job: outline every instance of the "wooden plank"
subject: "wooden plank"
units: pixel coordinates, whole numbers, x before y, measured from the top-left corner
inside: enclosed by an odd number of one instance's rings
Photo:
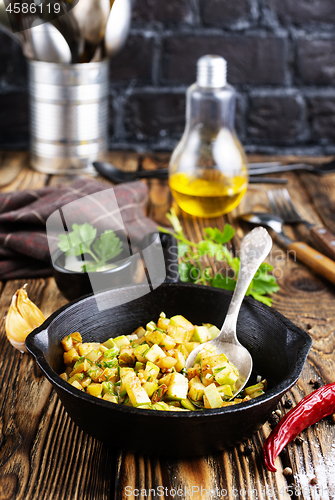
[[[170,209],[172,198],[167,180],[152,179],[145,181],[149,188],[149,196],[148,215],[159,224],[169,226],[169,222],[165,215]],[[168,157],[165,155],[158,155],[156,156],[146,156],[141,159],[141,169],[146,170],[154,170],[168,167]]]
[[[108,152],[107,161],[111,163],[121,170],[128,171],[137,171],[139,164],[139,158],[136,153],[132,153],[121,151],[122,152],[114,151]],[[106,184],[112,185],[112,183],[107,179],[100,175],[85,174],[75,175],[66,175],[52,176],[48,184],[54,186],[62,184],[62,185],[69,184],[73,182],[78,179],[83,178],[93,179]]]
[[[0,332],[0,385],[1,389],[0,438],[1,442],[0,455],[0,498],[11,500],[38,500],[45,499],[56,500],[60,499],[75,500],[79,498],[110,499],[109,492],[113,488],[115,460],[114,454],[111,449],[80,431],[67,415],[51,386],[28,354],[22,354],[11,346],[5,337],[3,319],[15,290],[24,284],[25,280],[8,281],[1,298],[0,315],[2,323]],[[47,316],[66,302],[57,289],[53,279],[46,280],[28,280],[28,295]]]
[[[335,234],[335,195],[334,191],[335,181],[335,174],[328,175],[321,177],[317,177],[312,174],[300,175],[300,178],[317,212],[318,216],[326,227]]]
[[[28,153],[24,152],[2,152],[0,160],[0,188],[8,185],[12,183],[16,178],[20,172],[27,163],[28,159]]]
[[[2,326],[0,333],[0,499],[9,500],[24,499],[77,500],[81,498],[97,500],[110,500],[114,487],[115,454],[111,449],[81,432],[69,419],[55,394],[30,357],[13,349],[5,338],[3,320],[13,293],[25,280],[7,282],[1,294],[0,315]],[[267,424],[248,441],[254,446],[251,455],[245,455],[242,446],[210,456],[190,459],[158,459],[125,453],[118,455],[115,499],[142,497],[128,494],[126,487],[144,489],[148,497],[154,499],[159,486],[167,489],[160,498],[175,498],[174,491],[184,487],[182,498],[236,498],[236,490],[240,498],[253,500],[274,498],[281,499],[293,498],[288,494],[288,486],[296,488],[297,494],[292,497],[301,499],[334,498],[334,449],[335,427],[326,420],[302,433],[304,444],[290,444],[277,462],[277,474],[266,472],[261,455],[262,443],[270,431]],[[324,382],[333,381],[335,336],[334,288],[302,265],[292,260],[275,244],[270,261],[275,264],[281,290],[274,297],[274,307],[300,326],[308,330],[313,339],[313,347],[300,379],[288,394],[295,404],[314,388],[309,383],[311,378]],[[263,185],[251,185],[241,204],[235,211],[223,218],[203,220],[180,214],[187,236],[198,241],[202,236],[204,227],[223,227],[226,219],[235,226],[234,248],[238,249],[242,237],[247,228],[238,224],[236,214],[253,209],[268,210],[270,205]],[[320,191],[305,176],[285,173],[289,180],[288,188],[301,214],[316,222],[320,221],[315,200],[324,195],[323,180],[330,181],[331,176],[322,179]],[[66,301],[59,294],[53,279],[29,281],[29,294],[47,316]],[[159,185],[150,188],[154,193],[151,203],[152,214],[160,218],[167,203],[165,187]],[[13,184],[18,189],[40,187],[48,179],[41,174],[26,176],[23,170]],[[300,227],[288,228],[284,230],[292,237],[306,237],[306,231]],[[125,168],[137,168],[136,162],[126,163],[122,153],[118,163]],[[282,472],[285,465],[293,468],[293,476],[284,477]],[[228,495],[205,494],[217,488]],[[318,484],[314,487],[308,482],[315,476]],[[329,200],[335,186],[331,181]],[[167,156],[155,161],[167,162]],[[283,413],[288,411],[280,404]]]
[[[48,180],[48,175],[37,172],[31,169],[28,165],[24,165],[24,166],[15,179],[11,183],[7,185],[2,188],[2,192],[8,192],[20,190],[32,189],[36,189],[41,188],[45,186]]]

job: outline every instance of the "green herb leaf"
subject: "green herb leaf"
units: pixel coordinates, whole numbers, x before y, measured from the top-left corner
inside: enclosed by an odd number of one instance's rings
[[[221,275],[223,274],[217,273],[211,281],[210,284],[211,286],[220,288],[232,291],[235,289],[236,285],[236,281],[231,278],[227,276],[226,276]]]
[[[119,238],[115,235],[114,231],[110,230],[106,230],[103,234],[101,234],[100,238],[96,239],[93,245],[93,249],[94,251],[100,259],[101,262],[105,263],[109,260],[113,259],[122,252],[122,244]]]
[[[217,228],[208,228],[204,229],[204,233],[210,238],[216,242],[216,243],[225,244],[230,241],[233,237],[235,233],[235,229],[229,224],[227,223],[224,227],[223,231],[222,232]]]

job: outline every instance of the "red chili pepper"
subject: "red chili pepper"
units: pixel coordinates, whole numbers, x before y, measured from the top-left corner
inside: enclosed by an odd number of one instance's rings
[[[273,472],[277,471],[274,465],[275,459],[286,445],[296,437],[303,430],[327,416],[335,413],[335,382],[321,387],[304,398],[298,403],[296,407],[290,410],[277,425],[273,430],[265,442],[263,449],[264,458],[266,467]]]

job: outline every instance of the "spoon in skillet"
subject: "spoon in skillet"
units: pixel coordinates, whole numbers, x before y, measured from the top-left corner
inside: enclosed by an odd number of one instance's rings
[[[264,227],[257,227],[244,237],[241,244],[240,255],[240,267],[235,290],[223,325],[219,334],[215,339],[202,344],[193,350],[188,357],[186,361],[186,370],[194,365],[196,357],[203,348],[209,344],[216,347],[216,354],[224,353],[230,362],[236,366],[240,374],[232,399],[242,390],[249,378],[252,370],[253,363],[252,358],[248,350],[240,344],[237,338],[236,329],[237,319],[243,299],[252,280],[258,268],[270,251],[272,246],[272,239]]]

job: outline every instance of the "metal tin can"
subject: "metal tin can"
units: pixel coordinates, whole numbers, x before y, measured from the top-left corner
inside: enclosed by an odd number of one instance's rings
[[[31,165],[34,169],[44,173],[55,174],[93,172],[92,162],[96,160],[105,160],[108,144],[108,61],[104,61],[93,63],[71,65],[50,63],[30,60],[29,65],[30,128],[31,140],[30,144],[31,158]]]

